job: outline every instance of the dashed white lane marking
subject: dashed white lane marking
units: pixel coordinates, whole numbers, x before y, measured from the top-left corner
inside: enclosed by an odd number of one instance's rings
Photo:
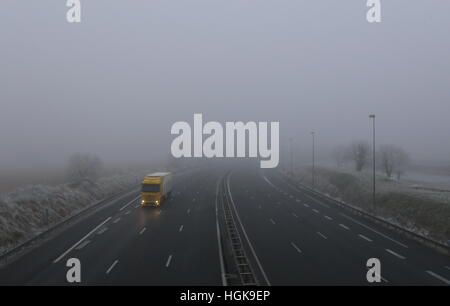
[[[169,255],[169,256],[166,262],[165,266],[166,268],[169,267],[172,259],[172,255]]]
[[[270,282],[266,274],[256,253],[251,242],[243,225],[239,215],[237,211],[236,206],[234,202],[230,187],[230,178],[234,172],[230,172],[232,173],[229,173],[226,182],[226,187],[229,197],[231,203],[231,207],[235,214],[240,227],[241,228],[245,238],[256,262],[259,268],[267,286],[271,286]]]
[[[76,247],[86,239],[93,233],[95,232],[111,219],[111,217],[109,217],[101,223],[92,230],[77,242],[73,245],[57,258],[52,262],[55,263],[56,263],[66,256],[69,253]]]
[[[291,214],[296,218],[298,218],[298,215],[294,213]]]
[[[381,280],[385,282],[385,283],[389,283],[389,281],[385,278],[381,276],[380,275]]]
[[[339,224],[339,226],[347,230],[349,230],[349,226],[348,228],[347,226],[343,224]]]
[[[294,198],[293,195],[290,195],[289,198],[293,199]]]
[[[369,242],[371,242],[373,241],[369,238],[361,234],[358,235],[358,236],[363,239]]]
[[[179,232],[182,232],[183,230],[184,225],[181,225],[179,229]]]
[[[320,212],[316,209],[313,209],[312,208],[313,212],[318,213]]]
[[[319,232],[316,233],[324,239],[327,239],[327,237],[321,233]]]
[[[130,214],[131,211],[129,210],[125,212],[125,216],[126,215]]]
[[[300,199],[296,199],[296,202],[301,202],[301,200]]]
[[[98,231],[97,234],[98,235],[100,235],[107,231],[109,229],[106,227],[104,227]]]
[[[195,202],[197,200],[194,198],[193,197],[192,202]]]
[[[140,207],[140,205],[138,204],[133,207],[136,208]]]
[[[144,227],[139,233],[139,235],[141,235],[146,231],[146,227]]]
[[[307,197],[318,204],[326,208],[330,208],[330,206],[324,203],[305,193],[296,186],[284,180],[287,184],[297,191],[300,192],[301,192]]]
[[[90,241],[88,240],[86,240],[80,244],[74,249],[79,250],[80,250],[84,248],[84,247],[90,243]]]
[[[405,248],[409,248],[406,245],[384,234],[379,232],[376,230],[368,226],[367,226],[360,222],[342,213],[340,213],[340,215],[367,229],[368,229],[377,234],[399,245]]]
[[[326,215],[324,217],[329,220],[333,220],[334,219]]]
[[[118,223],[121,219],[119,216],[118,218],[113,221],[114,224]]]
[[[270,219],[270,222],[275,225],[276,224],[274,220],[272,219]]]
[[[120,207],[119,211],[125,210],[124,209],[138,199],[140,196],[138,196],[126,204],[121,208]]]
[[[106,274],[109,274],[116,265],[117,265],[118,261],[119,260],[115,260],[111,266],[107,269]]]
[[[302,252],[299,248],[295,243],[291,242],[291,246],[299,253],[303,253]]]
[[[444,267],[448,270],[450,270],[450,266],[448,266]]]
[[[450,281],[443,277],[431,271],[427,270],[426,272],[430,275],[443,282],[448,285],[450,285]]]
[[[303,204],[305,207],[309,207],[309,205],[305,203]]]
[[[188,209],[187,210],[187,214],[190,214],[190,210],[191,212],[190,208]]]
[[[387,252],[401,259],[405,259],[405,257],[389,249],[386,249]]]
[[[261,209],[263,207],[260,205],[259,204],[258,209]]]

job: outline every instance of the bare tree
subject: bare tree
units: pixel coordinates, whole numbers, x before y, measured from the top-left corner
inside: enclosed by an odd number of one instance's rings
[[[391,178],[394,173],[399,181],[406,169],[409,164],[410,160],[409,155],[400,147],[393,145],[384,145],[380,147],[378,155],[379,155],[380,165],[388,178]]]
[[[362,171],[363,168],[367,165],[370,155],[370,147],[366,142],[362,141],[358,141],[351,144],[349,152],[349,155],[354,163],[356,171]]]
[[[332,152],[332,156],[335,162],[336,162],[336,166],[339,168],[341,168],[348,159],[348,149],[345,147],[347,146],[339,145],[334,148]]]
[[[79,184],[83,182],[88,182],[93,183],[98,177],[102,169],[102,163],[100,158],[95,155],[84,153],[76,153],[69,158],[67,171],[69,179],[72,183]]]

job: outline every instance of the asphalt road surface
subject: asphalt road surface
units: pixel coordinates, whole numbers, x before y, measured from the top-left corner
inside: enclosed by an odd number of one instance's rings
[[[66,263],[69,258],[78,258],[81,263],[81,284],[89,285],[225,285],[230,272],[226,270],[232,263],[227,255],[224,229],[219,225],[217,198],[227,191],[232,203],[242,239],[246,242],[252,265],[262,285],[370,285],[366,278],[367,269],[366,263],[369,258],[378,258],[381,263],[382,285],[450,285],[450,261],[448,256],[397,233],[351,213],[322,198],[288,183],[277,170],[263,170],[256,168],[243,168],[231,170],[210,168],[178,174],[175,178],[173,197],[163,204],[160,209],[140,207],[138,203],[138,191],[128,193],[109,201],[93,212],[28,252],[0,268],[0,285],[68,285],[66,274],[68,270]],[[224,182],[226,188],[218,188],[220,182]]]

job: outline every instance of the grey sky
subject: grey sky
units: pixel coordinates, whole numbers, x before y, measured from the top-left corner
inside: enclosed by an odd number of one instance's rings
[[[77,151],[97,153],[109,161],[141,161],[170,154],[170,127],[173,122],[183,120],[192,121],[194,112],[203,112],[205,120],[230,121],[279,121],[282,137],[294,136],[300,154],[308,154],[311,128],[317,131],[319,144],[325,149],[357,139],[370,139],[371,131],[368,113],[377,113],[379,143],[399,143],[415,158],[446,160],[450,159],[450,19],[450,2],[446,0],[383,0],[382,24],[370,24],[364,19],[367,9],[364,0],[335,1],[331,0],[182,0],[82,0],[82,24],[68,24],[65,19],[65,1],[1,0],[0,8],[0,165],[61,163]]]

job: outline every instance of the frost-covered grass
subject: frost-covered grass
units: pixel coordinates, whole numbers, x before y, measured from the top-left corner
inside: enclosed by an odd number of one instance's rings
[[[0,253],[12,247],[17,244],[34,236],[82,209],[87,207],[102,199],[119,193],[125,191],[138,184],[143,174],[129,173],[100,178],[94,184],[86,183],[75,187],[68,184],[63,184],[54,186],[46,185],[31,185],[19,188],[9,193],[0,194]]]
[[[407,229],[446,243],[450,238],[450,202],[447,192],[432,192],[415,188],[407,181],[399,181],[389,180],[381,175],[377,175],[376,214],[381,217]],[[358,173],[347,170],[342,170],[327,168],[316,168],[315,188],[320,191],[366,211],[372,212],[372,178],[371,173],[367,172]],[[296,170],[295,176],[298,181],[311,186],[311,168],[302,168]]]

